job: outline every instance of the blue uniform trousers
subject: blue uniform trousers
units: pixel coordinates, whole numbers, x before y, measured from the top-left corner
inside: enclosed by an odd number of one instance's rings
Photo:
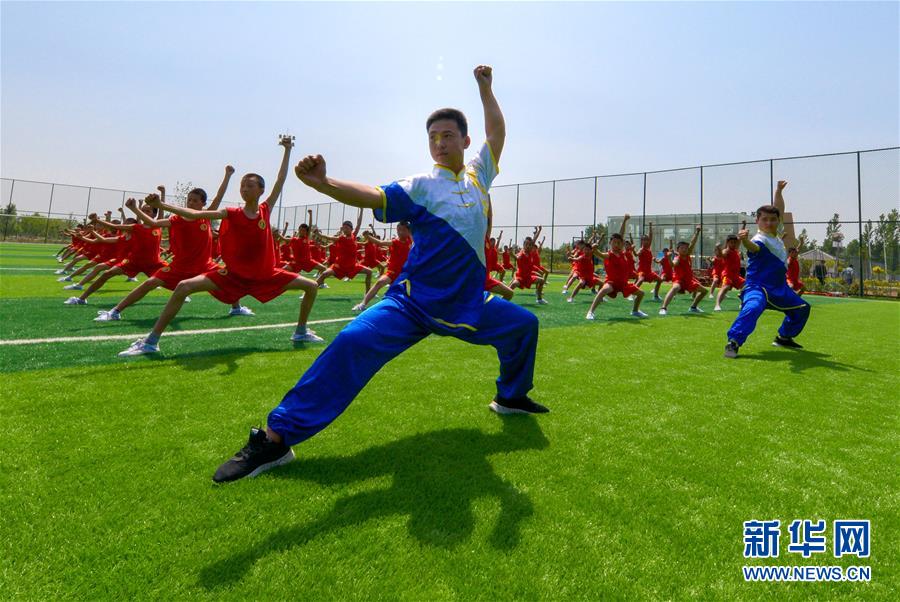
[[[342,413],[372,377],[389,361],[430,334],[455,337],[477,345],[491,345],[496,348],[500,362],[500,374],[497,380],[497,394],[504,398],[523,397],[533,386],[533,375],[538,333],[538,319],[530,312],[501,298],[487,295],[478,323],[468,327],[438,323],[408,298],[389,294],[381,302],[365,311],[343,329],[321,354],[268,417],[268,426],[284,438],[287,444],[294,445],[311,437],[326,427]],[[406,386],[415,387],[415,381],[411,380]]]
[[[750,285],[745,287],[741,294],[742,306],[738,316],[727,334],[729,340],[735,340],[739,345],[743,345],[748,336],[754,331],[758,320],[765,309],[773,309],[785,313],[785,318],[777,333],[783,337],[794,337],[800,334],[808,319],[810,312],[810,305],[786,285],[775,288],[767,288],[757,285]]]

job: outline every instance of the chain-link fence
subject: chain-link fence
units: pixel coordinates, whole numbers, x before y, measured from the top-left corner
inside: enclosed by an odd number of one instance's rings
[[[539,226],[546,266],[555,271],[569,270],[566,255],[576,240],[596,234],[605,243],[609,232],[618,232],[625,214],[632,216],[625,233],[636,241],[652,227],[654,254],[681,240],[689,240],[698,225],[702,229],[695,251],[697,269],[703,268],[716,245],[738,231],[745,220],[752,233],[756,207],[770,202],[777,180],[789,181],[784,195],[800,241],[801,274],[810,290],[842,294],[899,296],[900,277],[900,146],[851,152],[779,158],[672,169],[494,186],[491,191],[495,237],[503,230],[501,245],[517,246]],[[91,212],[121,207],[129,196],[141,198],[147,193],[19,180],[2,179],[0,235],[4,240],[57,240],[61,227],[85,220]],[[272,226],[292,232],[301,224],[311,221],[325,232],[334,233],[346,219],[356,224],[357,209],[333,202],[304,203],[282,198]],[[393,225],[374,223],[376,232],[385,237],[393,235]],[[363,227],[373,223],[370,213],[364,214]]]

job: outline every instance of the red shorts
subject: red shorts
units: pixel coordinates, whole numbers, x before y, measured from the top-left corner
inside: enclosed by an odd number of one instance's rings
[[[576,270],[576,275],[582,283],[583,288],[592,288],[601,281],[593,272],[587,274],[583,274]]]
[[[665,282],[672,282],[673,280],[673,273],[671,272],[663,272],[662,276],[662,280]]]
[[[535,273],[523,274],[516,273],[515,279],[518,283],[520,287],[526,289],[530,289],[532,285],[536,282],[537,278]]]
[[[714,270],[710,272],[710,277],[713,279],[717,279],[721,282],[723,275],[718,271]]]
[[[484,290],[489,291],[495,287],[499,285],[503,285],[503,283],[493,278],[488,275],[485,281]]]
[[[166,262],[158,261],[151,263],[138,263],[126,258],[116,263],[113,267],[119,267],[129,279],[136,277],[138,273],[143,273],[149,277],[152,277],[154,273],[168,265]]]
[[[604,284],[613,286],[613,291],[608,296],[615,298],[618,293],[622,293],[623,297],[628,297],[641,290],[631,282],[614,282],[607,280]]]
[[[179,268],[175,264],[165,266],[153,273],[151,277],[162,281],[162,286],[169,290],[173,290],[180,282],[197,276],[206,274],[207,271],[213,269],[218,270],[221,266],[215,265],[202,271],[177,269]]]
[[[698,289],[701,285],[699,281],[694,278],[687,282],[680,280],[676,280],[675,283],[681,286],[681,292],[692,293]]]
[[[377,258],[364,258],[362,262],[362,265],[366,267],[373,268],[374,268],[378,267],[379,263],[379,262]]]
[[[367,267],[360,263],[356,263],[352,268],[346,268],[342,267],[337,264],[332,264],[329,269],[333,271],[334,276],[339,279],[347,278],[352,279],[363,269]]]
[[[745,283],[745,279],[739,276],[731,278],[727,275],[723,275],[723,286],[730,286],[735,289],[742,289]]]
[[[212,281],[218,288],[218,290],[209,291],[212,296],[226,304],[233,304],[245,296],[252,296],[261,302],[265,303],[281,295],[284,291],[286,286],[299,277],[296,273],[276,269],[273,274],[265,278],[251,280],[229,273],[227,267],[208,271],[204,275]]]
[[[642,272],[638,273],[639,277],[643,277],[643,282],[661,282],[663,279],[659,274],[653,271],[651,271],[646,273]]]
[[[503,268],[506,270],[511,270],[513,269],[513,265],[511,263],[507,262],[505,263],[503,263]]]
[[[297,273],[304,272],[311,272],[317,269],[318,262],[311,259],[306,259],[302,260],[295,260],[289,264],[292,271]]]

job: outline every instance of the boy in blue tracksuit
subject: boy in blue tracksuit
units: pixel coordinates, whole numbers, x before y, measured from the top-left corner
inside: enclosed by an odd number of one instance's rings
[[[299,162],[294,171],[303,183],[347,205],[372,209],[377,220],[385,222],[409,221],[414,242],[404,267],[380,303],[368,309],[339,333],[269,416],[266,430],[252,429],[247,445],[218,468],[212,480],[220,483],[255,475],[295,458],[290,446],[312,437],[339,416],[384,364],[431,333],[496,347],[501,366],[496,395],[489,407],[497,413],[545,413],[548,409],[530,399],[539,321],[529,311],[483,291],[486,274],[484,243],[489,211],[488,191],[499,170],[497,165],[505,140],[505,121],[492,91],[492,68],[479,65],[474,72],[483,105],[487,140],[475,158],[464,164],[464,151],[470,144],[465,116],[455,108],[435,111],[426,122],[431,154],[436,164],[431,172],[399,180],[378,188],[327,177],[324,157],[309,155]]]
[[[775,193],[774,204],[761,206],[756,213],[757,233],[751,240],[746,229],[741,230],[738,235],[748,255],[748,264],[745,283],[741,295],[742,304],[740,313],[727,334],[728,339],[724,354],[725,358],[736,358],[740,347],[755,328],[758,319],[765,309],[773,309],[785,313],[785,318],[772,345],[800,350],[801,346],[793,340],[803,329],[809,317],[810,305],[792,290],[786,280],[786,266],[788,255],[785,245],[792,247],[797,245],[792,219],[784,221],[785,205],[782,192],[788,182],[779,180]],[[778,239],[778,228],[782,223],[784,227],[784,236]]]

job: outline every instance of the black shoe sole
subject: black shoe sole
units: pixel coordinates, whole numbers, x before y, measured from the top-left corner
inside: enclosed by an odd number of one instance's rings
[[[502,415],[515,414],[538,414],[549,413],[549,410],[543,411],[533,411],[517,408],[512,408],[499,404],[495,401],[492,401],[489,407],[492,411]]]

